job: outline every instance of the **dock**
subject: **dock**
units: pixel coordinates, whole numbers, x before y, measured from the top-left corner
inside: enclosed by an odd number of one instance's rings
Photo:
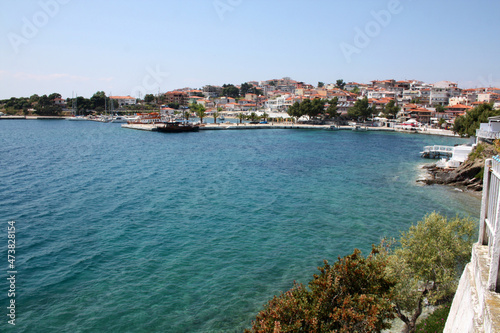
[[[451,157],[453,154],[455,146],[449,146],[435,145],[433,146],[425,146],[423,152],[421,152],[421,156],[424,158],[434,158]]]

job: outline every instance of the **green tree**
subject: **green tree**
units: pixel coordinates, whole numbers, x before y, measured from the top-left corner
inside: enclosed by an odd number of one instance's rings
[[[317,87],[320,88],[324,87],[324,82],[320,82],[322,81],[318,82],[318,83]]]
[[[350,91],[353,93],[357,95],[360,93],[360,90],[358,86],[356,86]]]
[[[348,115],[353,118],[364,120],[368,117],[374,112],[373,108],[369,106],[369,103],[367,97],[364,98],[356,101],[353,107],[351,107],[348,111]]]
[[[326,111],[331,119],[339,117],[340,115],[338,112],[338,97],[335,97],[329,101],[328,102],[329,105]]]
[[[456,118],[453,127],[453,131],[458,134],[462,136],[474,136],[476,129],[479,129],[481,123],[488,123],[488,117],[496,116],[500,115],[500,110],[493,110],[493,103],[484,103],[480,105],[467,112],[465,116],[460,116]]]
[[[224,84],[223,86],[222,95],[227,97],[238,98],[240,94],[240,93],[239,89],[235,86],[231,84]]]
[[[244,83],[240,85],[240,90],[239,92],[241,96],[245,96],[253,86],[253,85],[248,83]]]
[[[104,91],[99,91],[95,93],[94,94],[90,99],[91,109],[95,109],[99,108],[103,109],[105,108],[106,100],[106,95]]]
[[[200,117],[200,122],[203,123],[203,119],[206,115],[206,109],[203,105],[195,103],[193,103],[189,105],[189,109],[196,114],[199,119]]]
[[[246,117],[244,113],[241,112],[237,114],[239,115],[237,116],[239,120],[240,125],[242,122]]]
[[[435,109],[437,113],[444,113],[446,110],[444,106],[440,104],[436,104],[438,105],[435,105]]]
[[[300,105],[302,103],[296,102],[294,104],[289,107],[287,111],[288,115],[295,119],[296,122],[303,114]]]
[[[171,102],[173,103],[170,103],[166,106],[170,107],[168,108],[177,109],[175,110],[179,109],[179,105],[180,107],[179,103]]]
[[[144,98],[144,102],[147,103],[153,103],[155,100],[155,96],[152,94],[146,94]]]
[[[396,118],[397,113],[400,111],[400,107],[396,105],[395,101],[394,100],[390,100],[384,107],[383,112],[385,116],[389,116],[392,118]]]
[[[455,292],[460,275],[465,265],[469,261],[472,244],[476,237],[476,225],[474,221],[468,218],[456,218],[449,220],[436,212],[428,215],[421,221],[402,234],[399,240],[400,246],[396,248],[389,257],[387,273],[398,281],[393,291],[394,308],[397,315],[406,325],[405,332],[415,332],[416,322],[422,311],[423,303],[425,299],[431,304],[435,304],[441,301],[451,299]]]
[[[392,305],[389,298],[391,289],[395,282],[385,274],[387,262],[387,256],[381,247],[373,249],[371,254],[365,258],[357,248],[353,254],[339,259],[332,266],[326,260],[323,267],[319,267],[320,274],[315,275],[308,288],[300,284],[295,284],[293,288],[279,296],[275,296],[256,317],[252,324],[252,329],[245,332],[373,332],[379,332],[383,329],[390,328],[389,322],[394,316]]]
[[[268,114],[264,111],[261,117],[264,121],[268,121],[267,120],[269,116],[269,114]]]
[[[337,87],[342,90],[344,90],[346,84],[343,79],[340,79],[336,80],[336,87]]]
[[[219,117],[220,113],[220,111],[223,109],[218,107],[213,113],[214,123],[215,125],[217,122],[217,118]]]
[[[250,116],[247,118],[253,122],[258,121],[260,117],[254,112],[251,112]]]

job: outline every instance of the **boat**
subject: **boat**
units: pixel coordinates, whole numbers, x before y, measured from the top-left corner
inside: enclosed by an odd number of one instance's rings
[[[156,125],[156,131],[170,133],[189,132],[193,132],[198,131],[200,126],[185,122],[171,121],[167,122],[165,122]]]
[[[326,129],[334,131],[336,130],[339,130],[339,127],[335,125],[332,125],[328,128]]]
[[[65,119],[68,119],[66,120],[73,121],[87,121],[88,119],[86,117],[82,116],[73,116]]]
[[[161,117],[159,113],[155,112],[151,113],[141,113],[137,114],[137,117],[129,119],[128,123],[131,124],[160,124],[164,122]]]
[[[121,116],[117,115],[116,117],[115,115],[111,121],[111,123],[126,123],[130,121],[130,119],[124,116]]]

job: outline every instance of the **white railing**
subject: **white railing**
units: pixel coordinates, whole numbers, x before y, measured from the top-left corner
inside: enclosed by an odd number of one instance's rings
[[[476,132],[476,136],[480,138],[491,139],[491,140],[498,139],[500,138],[500,132],[489,131],[485,130],[477,129]]]
[[[452,154],[453,152],[454,147],[452,146],[447,146],[436,145],[432,146],[425,146],[424,148],[424,152],[430,152],[443,153],[447,153]]]
[[[500,177],[500,158],[496,156],[492,159],[487,159],[485,165],[483,184],[483,189],[480,221],[479,238],[479,244],[488,246],[488,253],[490,257],[490,270],[488,280],[488,289],[492,291],[500,292],[500,276],[499,272],[500,254]]]

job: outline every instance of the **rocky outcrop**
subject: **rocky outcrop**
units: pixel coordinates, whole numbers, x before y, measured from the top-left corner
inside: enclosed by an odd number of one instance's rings
[[[428,170],[429,175],[425,179],[421,179],[417,181],[430,185],[439,184],[448,185],[465,189],[471,191],[482,191],[482,173],[486,159],[498,154],[496,147],[494,145],[482,143],[480,146],[481,148],[476,147],[470,155],[468,160],[464,162],[461,166],[455,169],[446,169],[438,168],[434,163],[423,167]]]

